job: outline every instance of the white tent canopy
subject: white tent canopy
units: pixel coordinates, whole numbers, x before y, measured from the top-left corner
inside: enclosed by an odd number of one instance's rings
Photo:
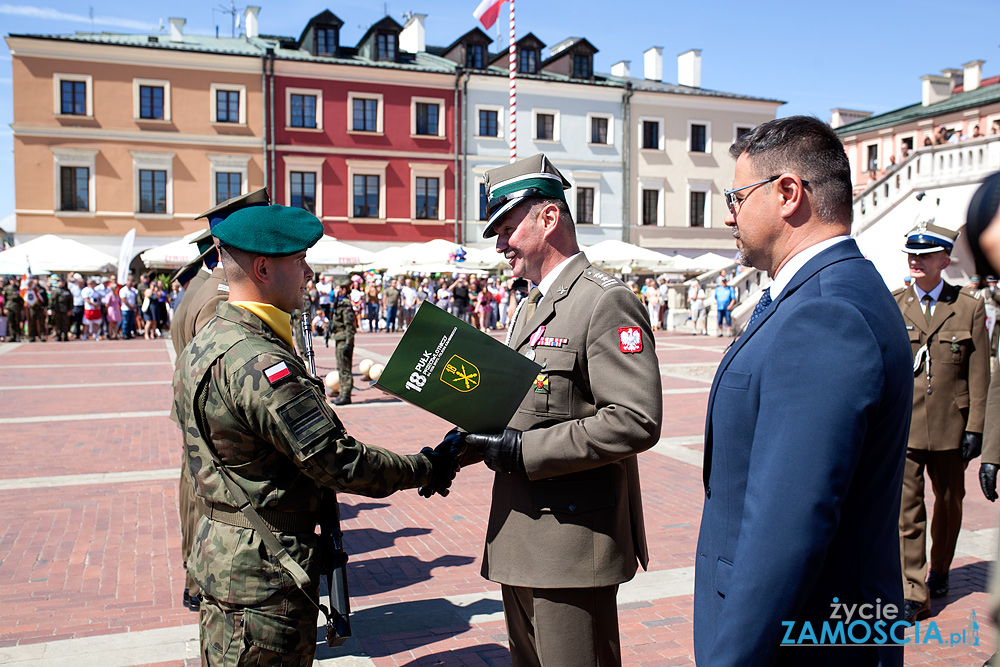
[[[729,266],[735,263],[735,260],[718,254],[709,252],[690,260],[692,267],[706,271],[718,270]]]
[[[685,271],[691,266],[690,260],[681,256],[670,256],[653,250],[616,240],[605,240],[587,248],[585,252],[591,263],[600,267],[631,274],[637,271]]]
[[[375,259],[375,253],[342,242],[333,237],[324,236],[319,242],[307,251],[306,260],[311,267],[351,267],[370,264]]]
[[[178,268],[185,265],[195,259],[199,255],[198,246],[191,241],[202,233],[202,229],[187,235],[179,240],[149,249],[140,254],[140,258],[147,267],[154,268]]]
[[[463,246],[443,239],[435,239],[422,243],[415,243],[400,247],[392,247],[376,252],[371,267],[378,269],[391,269],[390,273],[420,272],[424,273],[445,272],[476,272],[496,269],[504,262],[503,258],[491,249],[480,250]],[[454,256],[459,247],[465,250],[465,260],[461,262],[455,261]]]
[[[100,273],[110,271],[117,266],[118,260],[114,257],[73,240],[65,239],[55,235],[47,234],[18,245],[0,253],[0,275],[22,275],[26,270],[49,273],[72,271],[83,273]]]

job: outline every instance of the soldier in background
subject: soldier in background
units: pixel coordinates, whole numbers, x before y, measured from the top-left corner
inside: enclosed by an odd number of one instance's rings
[[[58,341],[68,341],[68,337],[73,308],[73,297],[71,292],[67,288],[67,284],[64,279],[60,278],[50,295],[50,311],[52,315],[52,321]]]
[[[44,287],[35,277],[29,281],[28,288],[34,295],[30,304],[27,309],[28,338],[30,342],[40,341],[44,342],[47,336],[46,325],[46,313],[49,302],[49,296]]]
[[[188,282],[184,295],[175,313],[171,329],[171,341],[178,357],[188,343],[215,315],[216,305],[228,298],[229,288],[210,229],[191,241],[197,244],[200,252],[196,259],[176,273],[175,277],[196,272]],[[196,612],[200,607],[200,587],[186,567],[200,514],[196,505],[187,456],[183,456],[179,485],[179,507],[182,543],[182,554],[185,567],[185,586],[182,599],[185,606]],[[269,199],[266,189],[262,189],[227,200],[200,215],[197,219],[208,218],[210,226],[217,225],[235,211],[251,206],[268,205]]]
[[[945,595],[949,589],[949,572],[961,527],[965,466],[981,453],[989,375],[989,344],[985,321],[984,301],[942,280],[941,273],[948,265],[958,232],[922,222],[908,234],[903,251],[907,253],[912,285],[893,292],[906,324],[914,356],[914,384],[912,417],[904,473],[899,527],[903,571],[904,619],[909,622],[923,619],[930,614],[930,599]],[[927,573],[925,486],[925,470],[933,488],[935,500],[931,527],[930,569]]]
[[[8,331],[7,342],[17,342],[19,338],[23,335],[22,322],[24,301],[20,294],[16,279],[10,279],[2,291],[4,302],[4,308],[8,321]]]
[[[353,375],[352,371],[354,342],[356,330],[356,322],[349,294],[351,286],[350,281],[345,281],[335,287],[335,294],[331,302],[331,315],[326,334],[326,345],[328,346],[330,336],[334,337],[337,365],[340,382],[339,396],[333,400],[334,405],[346,405],[351,403],[351,395],[353,388]]]
[[[202,665],[311,665],[315,654],[321,554],[316,529],[325,488],[382,498],[400,490],[423,486],[434,492],[447,491],[455,474],[454,460],[447,452],[454,442],[406,456],[355,441],[323,398],[323,384],[309,373],[293,349],[290,312],[301,304],[302,289],[312,273],[305,261],[305,251],[323,235],[323,224],[310,212],[287,206],[241,208],[213,228],[230,286],[229,300],[218,304],[215,318],[183,349],[175,371],[173,417],[181,428],[202,514],[188,566],[203,590],[200,628]]]

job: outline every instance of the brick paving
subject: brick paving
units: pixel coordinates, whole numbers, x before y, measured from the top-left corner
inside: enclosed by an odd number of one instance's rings
[[[3,651],[62,646],[61,640],[110,642],[152,631],[174,631],[181,644],[197,635],[195,614],[181,608],[182,577],[176,506],[179,433],[164,412],[170,408],[172,368],[166,341],[138,340],[7,345],[0,350],[0,580],[0,664],[71,664],[46,660],[17,662]],[[497,587],[479,576],[492,473],[479,465],[462,471],[450,496],[425,500],[408,491],[383,500],[341,495],[356,637],[340,649],[318,648],[320,665],[510,665]],[[653,576],[692,566],[702,501],[700,468],[667,455],[648,453],[639,458]],[[655,335],[663,379],[665,417],[661,436],[700,453],[709,382],[729,340],[661,331]],[[624,664],[647,666],[693,665],[690,590],[657,598],[652,587],[619,606]],[[958,556],[951,574],[952,594],[933,603],[933,614],[944,640],[967,626],[973,609],[980,623],[979,646],[932,644],[907,647],[907,665],[977,665],[990,656],[996,635],[986,618],[988,564],[980,556]],[[338,412],[356,438],[407,453],[435,443],[450,425],[415,408],[385,396],[358,379],[354,404]],[[973,465],[969,468],[963,537],[994,536],[999,509],[982,499]],[[170,667],[199,664],[190,640],[185,649],[130,655],[128,649],[107,650],[106,664]],[[379,333],[358,335],[356,363],[365,355],[389,357],[400,335]],[[127,473],[156,472],[151,480],[61,484],[61,477],[93,473]],[[317,365],[321,375],[334,369],[334,351],[318,342]],[[43,477],[47,482],[31,489],[2,487],[5,481]],[[48,417],[125,413],[126,417],[51,421]]]

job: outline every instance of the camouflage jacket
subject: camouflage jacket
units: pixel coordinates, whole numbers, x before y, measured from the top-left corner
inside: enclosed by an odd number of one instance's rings
[[[9,311],[16,312],[21,311],[25,304],[17,286],[13,284],[9,284],[2,288],[2,293],[4,301],[4,308]]]
[[[348,296],[342,297],[335,297],[332,304],[330,323],[333,338],[338,341],[345,340],[343,341],[353,342],[356,330],[355,323],[355,313]]]
[[[72,293],[67,289],[56,286],[52,291],[50,295],[50,304],[51,308],[54,313],[70,313],[73,309],[73,300]]]
[[[308,375],[298,355],[254,314],[223,301],[217,306],[217,315],[183,350],[175,369],[173,417],[183,431],[186,454],[199,500],[231,507],[235,504],[214,461],[218,456],[256,509],[301,520],[302,516],[318,515],[323,487],[377,497],[430,483],[430,463],[423,454],[404,456],[353,440],[325,400],[322,382]],[[235,604],[257,604],[276,592],[295,586],[291,578],[267,551],[255,531],[201,517],[188,567],[195,580],[215,599]],[[312,531],[291,533],[275,532],[281,543],[315,581],[319,572],[317,537]]]

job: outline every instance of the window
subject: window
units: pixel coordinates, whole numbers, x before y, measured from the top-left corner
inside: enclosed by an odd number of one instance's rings
[[[316,128],[316,96],[312,95],[294,94],[290,94],[290,126],[304,128]]]
[[[481,44],[471,44],[467,46],[466,55],[466,67],[472,69],[484,69],[485,65],[485,46]]]
[[[220,172],[215,173],[215,188],[216,192],[215,203],[217,205],[229,199],[237,196],[241,194],[242,182],[242,174],[238,172]]]
[[[226,123],[246,125],[246,112],[245,108],[246,94],[245,85],[211,83],[210,87],[211,115],[210,121],[214,123]],[[286,122],[290,122],[291,114],[290,108],[286,109]],[[290,107],[290,94],[287,100]]]
[[[387,60],[396,61],[396,53],[397,35],[388,33],[378,33],[376,36],[376,60]]]
[[[353,175],[353,217],[360,218],[379,218],[379,176],[373,175]]]
[[[577,54],[573,56],[572,77],[575,78],[588,79],[592,77],[592,56]]]
[[[576,210],[576,222],[584,224],[594,224],[594,188],[590,187],[577,187]]]
[[[698,191],[690,191],[690,226],[695,227],[704,228],[706,215],[706,193]]]
[[[518,66],[518,71],[522,73],[533,74],[538,73],[539,51],[534,49],[523,50],[518,52],[519,61]]]
[[[316,55],[332,55],[336,54],[337,44],[337,30],[334,28],[317,28],[315,32],[316,46]]]
[[[441,106],[439,102],[415,102],[415,135],[422,135],[439,136],[439,117]]]
[[[164,119],[164,88],[161,86],[151,86],[141,85],[139,88],[139,118],[146,119]]]
[[[642,191],[642,225],[657,225],[658,221],[658,190],[649,190],[647,189]]]
[[[488,220],[488,208],[487,206],[488,202],[487,189],[484,182],[479,182],[479,220],[484,221]]]
[[[292,171],[290,174],[290,206],[304,209],[316,215],[316,172],[300,172]]]
[[[65,80],[61,82],[61,109],[59,113],[69,115],[90,115],[87,111],[87,83],[83,81],[67,81]]]
[[[642,121],[642,148],[647,149],[658,149],[660,145],[659,138],[659,122],[655,121]]]
[[[597,117],[591,119],[591,143],[600,144],[607,144],[608,134],[608,118],[595,118]]]
[[[878,144],[871,144],[867,146],[867,158],[866,163],[868,171],[878,171]]]
[[[479,109],[479,129],[478,136],[489,137],[499,137],[499,127],[498,123],[499,113],[495,110]]]
[[[66,211],[89,211],[89,167],[69,167],[60,167],[60,205],[59,210]]]
[[[222,123],[236,123],[240,122],[240,116],[239,112],[240,104],[240,95],[239,91],[222,90],[216,90],[216,108],[215,121]]]
[[[901,148],[904,147],[909,151],[912,151],[914,146],[914,138],[915,137],[912,136],[901,139]]]
[[[414,219],[438,219],[438,206],[439,178],[416,177],[415,203],[416,207]]]
[[[140,195],[139,213],[167,213],[166,198],[167,172],[163,170],[139,169],[139,191]]]
[[[554,130],[555,118],[553,114],[543,113],[538,113],[536,116],[536,140],[554,140],[555,135]]]
[[[742,139],[743,137],[751,132],[753,128],[746,126],[736,126],[734,133],[734,143]]]
[[[55,180],[53,207],[55,211],[76,215],[94,212],[94,178],[97,150],[93,149],[63,148],[52,148]]]
[[[691,139],[690,144],[690,152],[707,152],[707,129],[705,125],[697,124],[692,124],[690,127],[690,135]]]
[[[353,100],[353,122],[352,129],[356,131],[362,131],[373,132],[377,131],[377,119],[378,101],[373,99],[357,98]]]

